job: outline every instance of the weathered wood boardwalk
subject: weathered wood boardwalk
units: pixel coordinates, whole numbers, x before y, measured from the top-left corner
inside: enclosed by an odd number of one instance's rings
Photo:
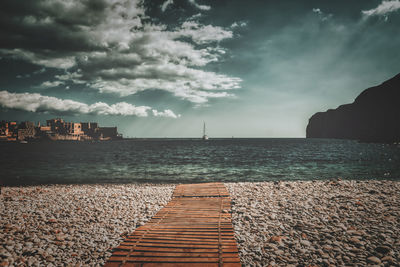
[[[138,228],[121,243],[114,251],[105,266],[111,267],[120,266],[144,266],[148,267],[155,266],[197,266],[212,267],[219,266],[234,267],[241,266],[231,221],[231,216],[229,212],[231,207],[229,194],[222,183],[206,183],[202,184],[196,184],[178,185],[175,190],[171,201],[146,224]]]

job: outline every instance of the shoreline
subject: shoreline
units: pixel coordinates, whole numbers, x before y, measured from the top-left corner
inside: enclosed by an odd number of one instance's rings
[[[221,182],[220,180],[190,180],[178,182],[177,181],[169,180],[164,181],[148,179],[144,180],[137,180],[122,182],[121,181],[115,182],[97,182],[89,180],[89,181],[81,183],[75,182],[67,182],[45,183],[47,182],[39,183],[13,183],[7,182],[6,184],[4,178],[2,182],[0,179],[0,188],[23,188],[36,187],[59,186],[114,186],[145,185],[162,186],[169,185],[174,186],[178,184],[210,183],[213,182]],[[289,183],[294,182],[331,182],[344,181],[366,182],[370,181],[387,182],[400,182],[400,177],[398,178],[383,177],[377,178],[331,178],[309,179],[278,179],[274,180],[258,181],[253,180],[242,182],[244,181],[221,181],[225,184],[238,184],[247,183],[251,184],[270,183],[278,183],[285,182]]]
[[[400,261],[400,234],[394,230],[400,228],[400,182],[391,180],[326,180],[304,181],[291,181],[224,183],[232,197],[232,221],[242,264],[256,266],[308,265],[331,266],[356,264],[361,265],[373,264],[383,266],[398,265]],[[0,248],[0,263],[27,266],[45,265],[50,266],[101,266],[111,254],[111,250],[121,242],[126,234],[133,232],[136,227],[145,223],[170,200],[175,184],[137,184],[97,184],[22,186],[2,187],[0,207],[1,211],[0,227],[4,229],[0,234],[0,239],[5,241]]]

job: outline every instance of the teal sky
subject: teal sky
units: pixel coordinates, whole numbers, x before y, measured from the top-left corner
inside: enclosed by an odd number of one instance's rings
[[[0,3],[0,120],[41,121],[55,117],[62,117],[68,121],[97,121],[103,126],[118,126],[119,131],[128,137],[201,137],[203,121],[207,123],[208,136],[213,137],[304,137],[308,120],[314,113],[352,102],[357,95],[365,89],[379,84],[400,72],[400,0],[380,1],[242,1],[170,0],[152,1],[70,0],[38,1],[6,0]]]

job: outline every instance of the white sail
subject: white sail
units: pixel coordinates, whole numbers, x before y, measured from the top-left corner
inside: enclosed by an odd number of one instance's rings
[[[203,128],[203,135],[202,139],[204,140],[208,140],[209,139],[207,135],[206,134],[206,125],[204,121]]]

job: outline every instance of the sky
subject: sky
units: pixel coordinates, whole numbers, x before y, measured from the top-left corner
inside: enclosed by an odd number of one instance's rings
[[[125,137],[198,137],[202,135],[203,121],[207,126],[207,134],[212,137],[304,137],[308,120],[314,113],[350,103],[365,89],[379,84],[400,72],[400,0],[321,1],[225,0],[128,0],[3,0],[0,4],[0,120],[45,122],[46,119],[60,117],[73,122],[97,121],[102,126],[116,126]]]

